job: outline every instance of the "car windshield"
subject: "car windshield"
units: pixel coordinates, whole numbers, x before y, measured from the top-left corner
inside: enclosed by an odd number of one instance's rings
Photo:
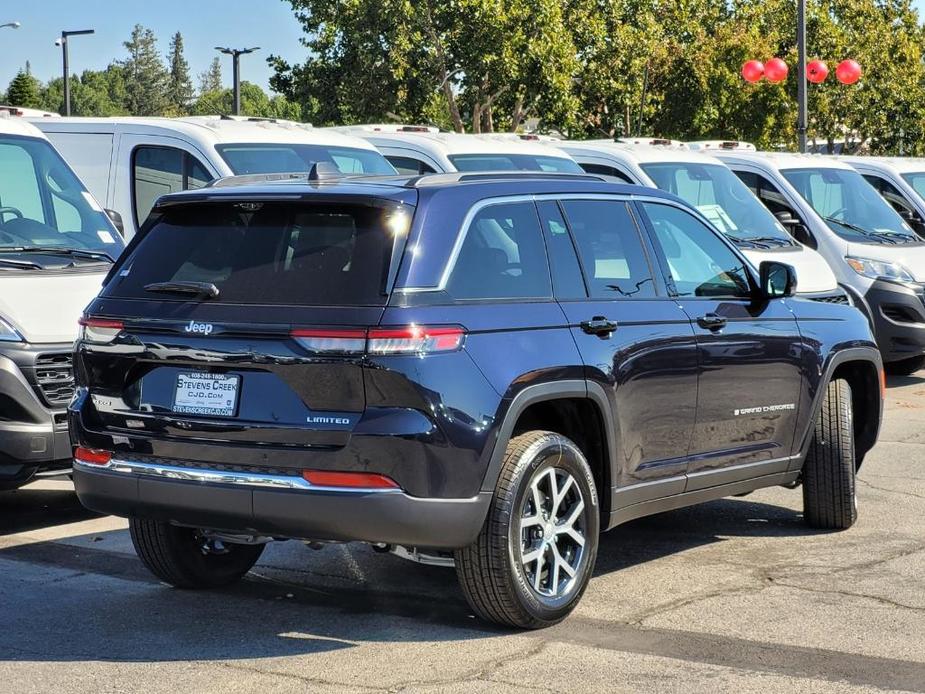
[[[464,154],[450,155],[449,159],[458,172],[498,171],[536,171],[560,173],[584,173],[580,166],[572,160],[562,157],[540,155],[483,153],[485,154]]]
[[[919,196],[925,199],[925,171],[921,172],[914,172],[902,174],[902,178],[917,192]]]
[[[92,260],[92,253],[101,253],[114,259],[123,249],[123,241],[105,213],[49,143],[37,137],[0,136],[0,258],[23,252],[61,253]]]
[[[274,173],[309,172],[315,163],[323,162],[333,164],[341,173],[367,175],[393,175],[397,172],[378,151],[358,148],[288,143],[243,143],[218,145],[215,147],[235,175]]]
[[[775,247],[794,245],[794,241],[772,214],[731,170],[722,165],[693,163],[674,162],[642,164],[641,167],[660,189],[673,193],[694,206],[721,231],[734,240]]]
[[[834,233],[847,240],[858,243],[903,244],[920,243],[912,229],[862,176],[853,170],[820,167],[814,168],[782,170],[782,174],[788,181],[825,221]]]

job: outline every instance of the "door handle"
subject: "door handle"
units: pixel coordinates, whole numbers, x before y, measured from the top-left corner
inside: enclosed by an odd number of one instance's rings
[[[727,320],[725,317],[712,313],[710,313],[698,318],[697,322],[700,327],[706,329],[713,331],[717,331],[723,329],[727,324]]]
[[[580,323],[580,327],[585,333],[604,337],[608,336],[616,330],[619,325],[615,322],[610,320],[603,316],[596,316],[589,321],[584,321]]]

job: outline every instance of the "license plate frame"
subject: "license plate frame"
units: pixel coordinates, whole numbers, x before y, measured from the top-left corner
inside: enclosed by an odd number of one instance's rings
[[[176,374],[171,412],[181,414],[226,418],[236,416],[240,400],[241,378],[239,374],[221,374],[191,371],[186,371]],[[190,388],[190,384],[209,384],[209,388]],[[223,395],[228,384],[232,384],[229,395]],[[209,403],[208,394],[216,394]]]

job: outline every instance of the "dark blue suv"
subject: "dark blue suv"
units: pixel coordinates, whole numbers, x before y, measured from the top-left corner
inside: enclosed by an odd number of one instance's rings
[[[209,188],[162,197],[86,312],[74,362],[78,387],[70,412],[77,494],[90,509],[128,517],[137,554],[154,574],[177,587],[198,588],[225,585],[245,575],[269,540],[362,541],[423,561],[453,564],[473,611],[488,620],[533,629],[563,619],[581,598],[593,569],[600,532],[637,517],[774,485],[803,485],[806,522],[817,528],[847,529],[856,519],[855,471],[878,436],[882,404],[881,360],[865,319],[853,308],[793,298],[794,274],[790,266],[766,262],[757,272],[697,211],[671,195],[591,175],[471,174],[329,180],[315,172],[309,178],[264,182],[225,180]]]

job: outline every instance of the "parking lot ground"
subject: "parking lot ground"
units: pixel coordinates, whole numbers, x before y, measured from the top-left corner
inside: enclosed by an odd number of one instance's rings
[[[882,438],[860,471],[859,524],[845,533],[817,533],[802,525],[800,490],[773,489],[635,521],[603,536],[595,577],[574,615],[559,626],[542,632],[519,633],[488,627],[470,615],[451,570],[414,564],[359,544],[329,546],[317,552],[295,542],[272,544],[248,579],[230,590],[206,593],[172,590],[153,579],[134,557],[124,520],[96,517],[81,509],[68,482],[39,482],[17,492],[0,494],[0,692],[217,692],[465,691],[854,692],[885,690],[925,692],[925,373],[891,381]]]

